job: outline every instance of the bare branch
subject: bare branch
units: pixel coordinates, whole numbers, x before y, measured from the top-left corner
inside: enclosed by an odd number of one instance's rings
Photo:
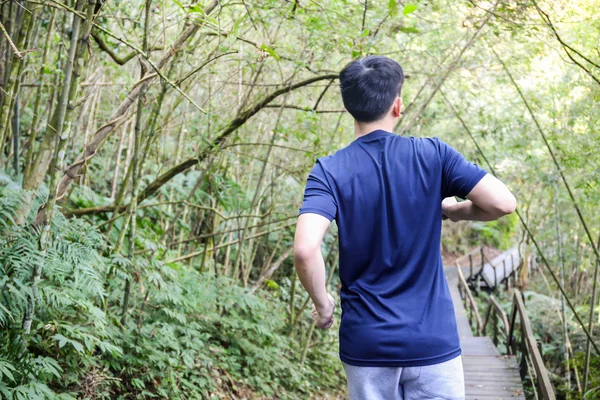
[[[19,51],[14,43],[10,37],[3,24],[0,21],[0,29],[3,33],[9,44],[14,53],[19,59],[23,59],[23,54]]]

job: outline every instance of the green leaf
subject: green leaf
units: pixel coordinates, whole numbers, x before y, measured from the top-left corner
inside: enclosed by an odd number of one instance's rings
[[[267,287],[271,289],[279,290],[280,287],[279,286],[275,281],[268,279],[266,279],[265,282]]]
[[[190,7],[189,6],[189,11],[192,13],[199,13],[203,15],[205,15],[205,13],[203,7],[197,4]],[[177,0],[173,0],[175,1]]]
[[[398,15],[398,8],[396,0],[389,0],[388,5],[388,10],[391,17],[394,17]]]
[[[185,11],[185,9],[182,3],[178,0],[173,0],[175,3],[177,5],[183,10]]]
[[[84,348],[82,344],[80,342],[73,340],[70,341],[70,342],[72,346],[76,349],[76,351],[80,353],[84,352]]]
[[[0,361],[0,378],[1,380],[3,375],[5,376],[9,379],[14,382],[15,380],[13,375],[12,372],[17,370],[8,362],[6,361]]]
[[[417,28],[413,27],[399,27],[398,30],[405,33],[419,33],[419,31]]]
[[[61,348],[65,346],[69,341],[69,339],[68,339],[62,335],[58,334],[56,334],[51,337],[56,341],[58,341],[59,348]]]
[[[280,60],[280,58],[278,54],[276,53],[274,49],[264,44],[259,48],[264,51],[268,53],[272,56],[277,60]]]
[[[403,9],[403,14],[406,16],[412,13],[417,10],[417,5],[413,3],[408,3],[410,4],[406,4]]]
[[[369,29],[365,28],[361,33],[360,37],[361,35],[361,37],[365,37],[369,35],[370,31]]]

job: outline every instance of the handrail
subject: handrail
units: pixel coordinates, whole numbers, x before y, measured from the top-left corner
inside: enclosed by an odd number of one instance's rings
[[[501,264],[504,272],[502,280],[504,280],[506,284],[507,291],[510,287],[510,278],[513,277],[513,285],[515,285],[517,271],[519,270],[520,264],[517,264],[516,269],[512,252],[510,255],[511,267],[512,268],[510,274],[506,275],[506,258],[503,259]],[[498,288],[499,283],[497,279],[498,279],[496,270],[500,267],[500,263],[493,263],[489,258],[483,251],[482,253],[482,257],[490,266],[494,271],[494,291]]]
[[[507,315],[494,296],[490,295],[485,319],[483,323],[476,304],[457,258],[456,263],[458,278],[458,288],[461,297],[469,314],[469,322],[471,326],[475,325],[478,335],[485,335],[487,325],[491,322],[493,326],[493,343],[498,346],[498,321],[502,322],[502,329],[506,338],[506,355],[520,355],[519,371],[522,380],[530,379],[536,390],[536,397],[545,400],[557,400],[541,355],[541,351],[533,334],[530,321],[527,314],[520,291],[514,287],[511,317],[510,322]],[[516,328],[517,316],[519,317],[520,333],[517,344]]]
[[[460,260],[464,258],[474,254],[481,251],[481,248],[485,248],[485,246],[480,246],[475,248],[474,248],[467,253],[463,254],[464,255],[457,257],[455,261],[458,265],[459,264],[458,260]]]
[[[537,379],[530,378],[539,391],[543,400],[555,400],[556,398],[547,371],[545,367],[535,338],[531,326],[519,289],[514,289],[512,312],[507,339],[507,349],[511,349],[514,355],[518,349],[522,352],[520,367],[520,373],[523,380],[528,375],[527,364],[524,360],[524,357],[529,357],[533,366],[535,377]],[[519,316],[521,331],[519,347],[515,341],[515,328],[517,315]]]
[[[485,247],[483,245],[472,249],[468,252],[457,258],[455,260],[456,265],[459,266],[462,260],[467,257],[469,258],[469,263],[470,271],[468,279],[472,279],[474,275],[475,276],[482,272],[484,265],[483,257],[485,256],[484,251]],[[481,264],[478,274],[473,274],[473,263],[472,256],[477,253],[481,253]]]
[[[472,326],[472,320],[474,316],[475,318],[477,332],[477,335],[481,335],[483,331],[483,325],[482,321],[481,316],[478,310],[477,305],[473,297],[470,289],[466,281],[462,272],[462,268],[457,261],[456,264],[458,275],[458,286],[460,295],[463,300],[467,299],[466,306],[467,310],[469,313],[469,322]]]
[[[499,342],[498,339],[498,332],[497,325],[496,321],[499,319],[502,323],[503,331],[506,338],[508,338],[509,334],[509,325],[508,318],[506,313],[501,307],[493,295],[490,295],[488,303],[488,307],[483,325],[482,332],[485,333],[488,322],[492,321],[493,332],[493,336],[492,336],[494,344],[497,346]],[[507,350],[510,355],[510,347],[507,346]]]

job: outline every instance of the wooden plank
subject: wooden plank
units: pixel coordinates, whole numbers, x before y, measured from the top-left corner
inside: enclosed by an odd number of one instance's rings
[[[466,356],[498,356],[500,355],[497,349],[489,337],[472,337],[470,338],[461,338],[461,342],[462,354]]]

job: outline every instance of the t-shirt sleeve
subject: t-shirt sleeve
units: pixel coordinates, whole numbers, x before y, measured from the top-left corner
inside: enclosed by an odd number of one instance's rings
[[[444,198],[453,196],[457,196],[464,199],[487,173],[486,171],[477,165],[466,160],[459,152],[449,145],[440,140],[440,152],[442,164],[442,192]]]
[[[319,161],[315,164],[308,177],[304,195],[303,203],[299,211],[299,215],[306,213],[313,213],[321,215],[327,218],[331,221],[337,216],[337,204],[332,191],[327,182],[325,172]]]

